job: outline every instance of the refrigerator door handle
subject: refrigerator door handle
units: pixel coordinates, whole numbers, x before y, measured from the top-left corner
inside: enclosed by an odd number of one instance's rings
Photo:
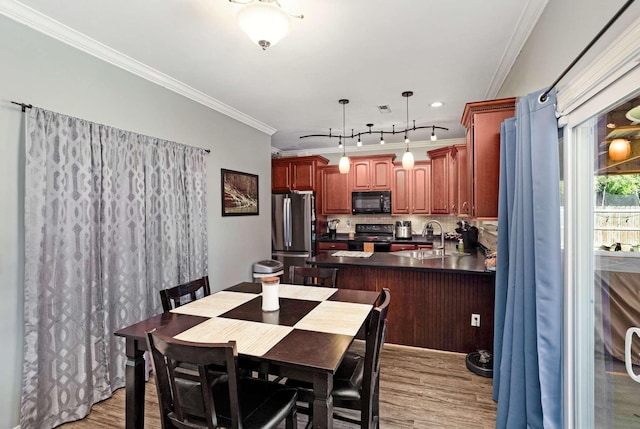
[[[284,200],[284,220],[285,224],[284,227],[284,231],[285,247],[290,247],[292,239],[291,234],[292,234],[291,229],[291,200],[287,195]]]

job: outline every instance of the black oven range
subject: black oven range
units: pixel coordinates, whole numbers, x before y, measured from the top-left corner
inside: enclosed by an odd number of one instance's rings
[[[355,224],[355,231],[353,240],[349,240],[348,249],[354,251],[363,251],[365,242],[370,242],[374,243],[374,252],[389,252],[390,250],[394,235],[394,224]]]

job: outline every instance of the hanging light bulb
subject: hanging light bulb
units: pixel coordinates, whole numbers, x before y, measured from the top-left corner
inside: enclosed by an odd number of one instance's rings
[[[380,135],[381,135],[380,138],[380,144],[382,145],[386,144],[385,143],[383,136],[383,132],[381,130]]]
[[[612,140],[609,146],[608,153],[611,160],[616,161],[623,161],[630,157],[631,152],[630,141],[627,139],[621,138],[617,138]]]
[[[339,164],[339,170],[341,174],[348,174],[350,169],[350,161],[346,154],[346,139],[343,148],[343,155],[340,159]],[[343,107],[343,137],[345,134],[345,105],[349,103],[349,99],[340,99],[339,102]]]
[[[409,139],[406,130],[405,132],[405,136],[406,150],[402,158],[402,165],[404,169],[408,170],[414,168],[414,158],[413,154],[409,151],[409,144],[410,140]],[[402,96],[406,98],[407,102],[406,117],[407,122],[406,123],[406,129],[409,129],[409,107],[408,103],[409,97],[413,95],[413,91],[406,91],[402,93]]]
[[[245,6],[239,11],[237,16],[241,27],[253,42],[261,46],[263,50],[278,43],[289,31],[291,27],[291,17],[283,10],[279,6],[276,0],[258,0]]]
[[[430,136],[431,141],[436,141],[437,139],[437,135],[435,133],[435,126],[433,126],[432,129],[431,138]]]
[[[414,157],[412,153],[407,149],[404,154],[402,158],[402,165],[404,169],[409,170],[413,168],[414,166]]]
[[[357,147],[361,147],[362,146],[362,142],[360,137],[359,135],[357,143]]]

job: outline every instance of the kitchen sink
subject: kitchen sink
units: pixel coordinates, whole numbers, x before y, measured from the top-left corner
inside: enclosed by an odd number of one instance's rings
[[[471,253],[460,253],[456,252],[448,254],[441,254],[443,253],[441,249],[420,249],[418,250],[407,250],[401,251],[391,252],[392,255],[403,257],[408,257],[421,260],[429,259],[433,259],[454,256],[467,256]]]
[[[443,254],[443,251],[439,249],[420,249],[418,250],[407,250],[401,251],[391,252],[392,255],[403,257],[408,257],[421,260],[427,259],[431,259],[447,257],[452,256],[448,254]]]

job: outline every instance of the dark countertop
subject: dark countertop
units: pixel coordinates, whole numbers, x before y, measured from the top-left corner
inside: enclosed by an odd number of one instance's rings
[[[318,242],[343,242],[356,241],[349,238],[349,234],[339,233],[332,239],[329,234],[323,234],[317,237],[316,240]],[[420,245],[431,244],[431,242],[427,242],[425,237],[418,235],[413,235],[411,239],[395,239],[389,242],[395,244],[413,244]],[[438,244],[440,241],[440,235],[434,235],[434,243]]]
[[[468,273],[486,275],[495,275],[494,271],[486,271],[484,261],[485,261],[484,252],[480,249],[468,256],[457,256],[454,242],[446,242],[445,246],[447,255],[452,255],[442,258],[428,259],[422,260],[394,255],[393,252],[376,252],[370,258],[348,257],[339,257],[331,256],[331,253],[321,254],[306,260],[308,264],[315,265],[322,267],[336,267],[347,266],[396,269],[407,270],[430,271],[462,273]]]

